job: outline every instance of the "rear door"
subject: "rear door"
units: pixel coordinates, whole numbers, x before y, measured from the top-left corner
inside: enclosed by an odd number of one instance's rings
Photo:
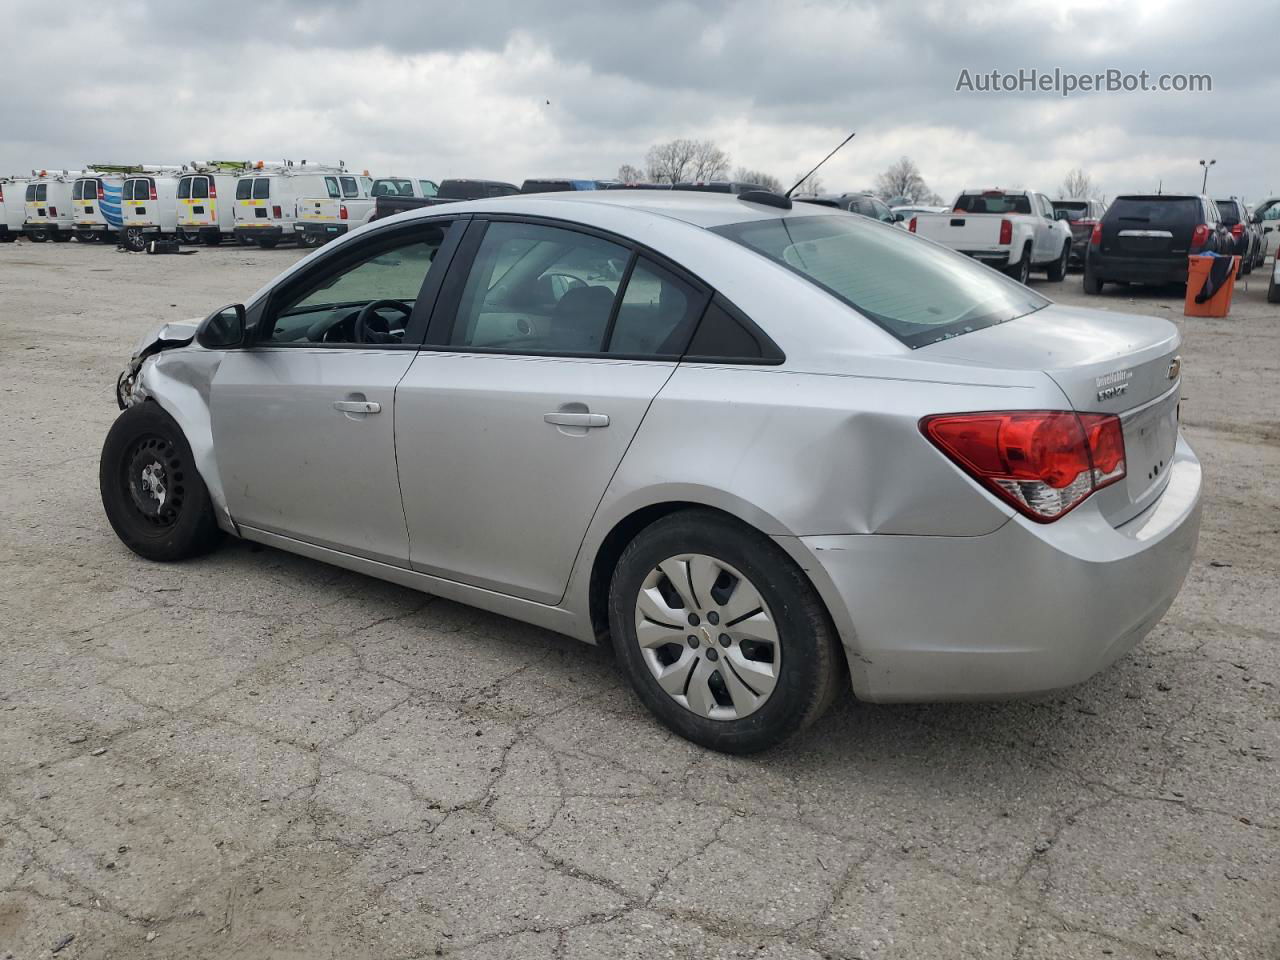
[[[601,497],[656,393],[670,377],[705,301],[705,292],[688,278],[636,257],[627,242],[562,225],[496,218],[474,222],[431,325],[427,343],[396,392],[397,447],[414,570],[546,604],[561,600],[578,548]]]

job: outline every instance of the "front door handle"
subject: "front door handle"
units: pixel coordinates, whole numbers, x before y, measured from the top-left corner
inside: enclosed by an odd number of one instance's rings
[[[340,400],[333,403],[334,409],[345,413],[364,414],[375,414],[380,413],[381,407],[378,402],[349,400]]]
[[[597,428],[610,426],[610,417],[606,414],[579,412],[552,412],[545,413],[543,418],[545,422],[559,426],[566,426],[588,428]]]

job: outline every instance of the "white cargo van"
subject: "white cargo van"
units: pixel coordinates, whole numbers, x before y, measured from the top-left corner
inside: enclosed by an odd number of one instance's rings
[[[73,228],[76,239],[81,242],[114,241],[121,227],[121,200],[126,168],[120,165],[90,165],[84,176],[76,180],[73,186],[72,200],[74,207]]]
[[[235,161],[192,162],[177,182],[177,228],[180,240],[190,243],[199,242],[214,246],[233,234],[236,181],[250,166],[249,162]]]
[[[0,177],[0,242],[14,242],[22,231],[23,223],[25,219],[25,189],[28,181],[25,177]]]
[[[73,202],[72,197],[74,182],[81,176],[81,171],[41,171],[35,172],[25,188],[24,199],[24,221],[22,232],[30,239],[36,242],[52,240],[62,243],[71,239],[73,228]]]
[[[297,202],[297,220],[293,226],[300,245],[310,247],[318,246],[366,222],[372,213],[375,203],[370,193],[374,180],[365,172],[359,176],[349,173],[324,175],[325,195],[317,197],[302,197]]]
[[[324,177],[348,174],[342,164],[329,165],[287,160],[276,164],[267,164],[260,161],[237,181],[234,234],[241,244],[256,244],[265,249],[272,248],[283,240],[296,238],[294,228],[297,218],[297,203],[300,198],[328,195]]]
[[[145,250],[149,240],[158,239],[177,234],[177,188],[181,167],[140,167],[139,171],[125,180],[123,186],[121,244],[127,249],[137,252]]]

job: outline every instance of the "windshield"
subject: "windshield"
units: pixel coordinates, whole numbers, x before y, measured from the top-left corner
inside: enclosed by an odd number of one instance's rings
[[[897,229],[855,216],[813,216],[751,221],[714,228],[716,232],[784,266],[840,299],[908,346],[916,348],[1032,313],[1051,302],[1023,286],[978,263]]]
[[[953,212],[977,214],[987,213],[994,214],[1031,214],[1030,198],[1024,194],[1007,195],[999,191],[987,191],[980,193],[964,193],[957,198]]]
[[[395,179],[388,178],[375,180],[371,193],[372,197],[413,197],[413,192],[412,182],[407,179]]]

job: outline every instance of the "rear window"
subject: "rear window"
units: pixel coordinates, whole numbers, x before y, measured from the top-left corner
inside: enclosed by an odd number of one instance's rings
[[[192,182],[194,178],[190,177],[183,177],[179,179],[176,195],[178,199],[189,199],[192,195]]]
[[[237,181],[236,194],[236,199],[250,199],[252,194],[252,189],[253,181],[250,179],[241,179]]]
[[[209,188],[209,178],[204,176],[192,178],[191,191],[191,197],[194,199],[207,199],[210,193]]]
[[[36,198],[36,184],[28,184],[25,190],[24,200],[28,202],[34,202]]]
[[[1109,208],[1105,218],[1108,224],[1137,224],[1154,228],[1187,228],[1202,221],[1203,213],[1200,201],[1196,197],[1133,196],[1116,198]]]
[[[803,216],[745,222],[718,227],[714,231],[778,263],[836,297],[908,346],[916,348],[1024,316],[1048,305],[1049,301],[1025,287],[964,256],[940,249],[900,230],[886,230],[861,218],[840,216]]]
[[[253,186],[252,197],[255,199],[266,199],[270,197],[271,187],[271,177],[260,177],[253,180]]]
[[[988,213],[995,214],[1030,214],[1032,211],[1030,199],[1027,195],[1008,195],[998,191],[986,191],[981,193],[971,193],[961,194],[954,205],[954,212],[960,212],[978,214]]]
[[[1240,222],[1241,218],[1239,210],[1239,204],[1235,201],[1224,201],[1220,200],[1215,202],[1220,215],[1221,221],[1228,226],[1233,226]]]
[[[125,200],[148,200],[150,196],[151,182],[149,179],[141,178],[127,180],[124,185],[123,196]]]
[[[384,178],[375,181],[371,192],[372,197],[413,197],[413,183],[407,179]]]
[[[1066,211],[1069,215],[1070,219],[1075,220],[1089,217],[1089,203],[1086,201],[1054,201],[1052,205],[1055,211]]]

